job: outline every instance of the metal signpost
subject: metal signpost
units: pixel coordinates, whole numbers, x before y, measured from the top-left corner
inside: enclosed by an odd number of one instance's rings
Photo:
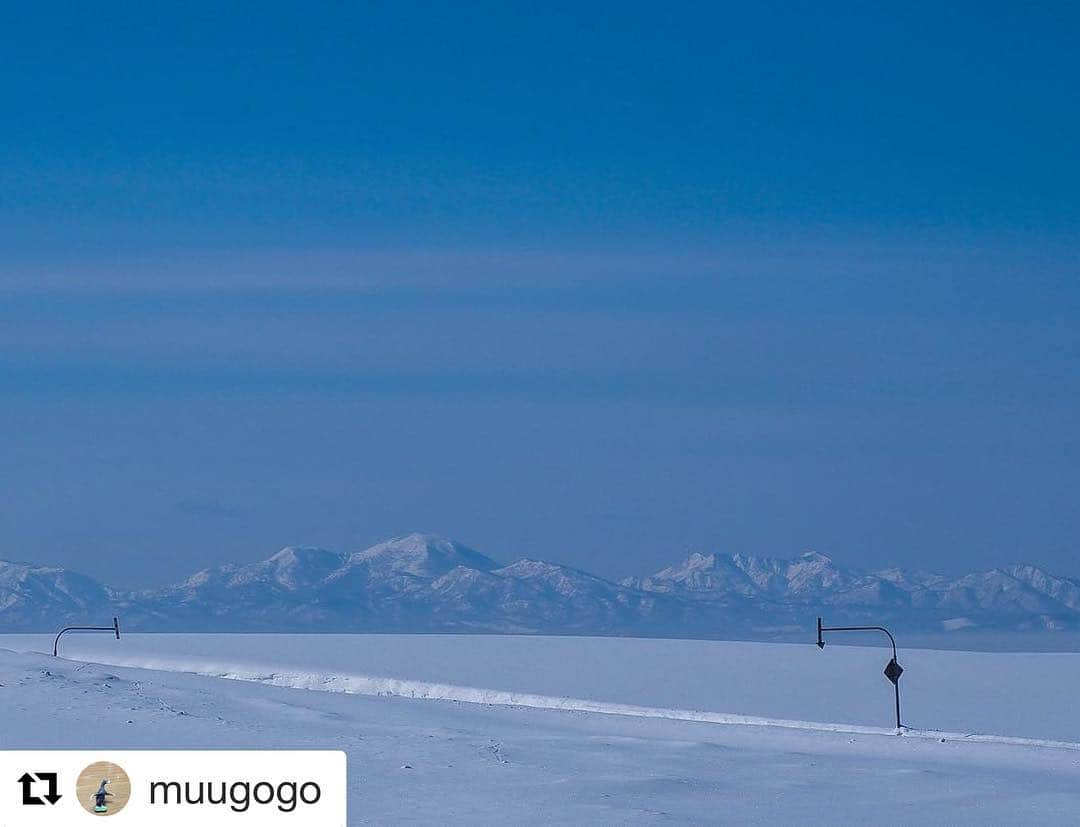
[[[120,640],[120,630],[118,618],[114,616],[112,626],[99,627],[85,626],[72,626],[64,628],[58,633],[54,642],[54,650],[53,655],[58,657],[58,646],[60,639],[65,633],[73,631],[86,632],[114,632],[117,640]]]
[[[900,706],[899,680],[904,671],[897,659],[897,651],[894,636],[883,626],[824,627],[822,623],[822,618],[817,617],[817,646],[823,650],[825,644],[823,632],[849,632],[878,631],[884,633],[889,639],[892,646],[892,658],[884,669],[884,673],[888,680],[894,685],[896,725],[897,731],[902,730]]]

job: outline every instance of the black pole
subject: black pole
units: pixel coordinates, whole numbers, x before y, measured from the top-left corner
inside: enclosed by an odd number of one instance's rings
[[[54,649],[53,653],[54,657],[58,656],[58,645],[61,638],[65,633],[74,631],[87,632],[113,632],[117,640],[121,639],[118,618],[114,616],[112,625],[107,627],[81,626],[72,626],[63,628],[57,635],[54,641]]]
[[[900,701],[899,686],[899,681],[898,679],[894,682],[895,702],[896,724],[897,729],[900,730],[902,725],[901,724]]]
[[[817,617],[817,624],[818,638],[816,642],[818,647],[823,649],[825,645],[823,632],[849,632],[878,631],[883,633],[889,638],[892,649],[892,658],[886,667],[885,676],[894,684],[896,726],[897,730],[902,730],[899,685],[899,679],[903,671],[898,661],[895,638],[889,630],[882,626],[825,627],[821,617]]]

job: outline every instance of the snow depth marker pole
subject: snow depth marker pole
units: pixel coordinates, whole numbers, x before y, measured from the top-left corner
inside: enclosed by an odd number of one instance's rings
[[[878,631],[883,633],[889,638],[892,648],[892,658],[886,666],[884,672],[888,680],[894,685],[896,725],[898,732],[902,729],[900,707],[899,680],[904,670],[900,665],[897,659],[897,652],[895,639],[889,630],[881,626],[824,627],[822,621],[822,617],[817,617],[817,639],[816,643],[820,650],[826,645],[823,636],[823,632],[847,632]]]
[[[81,626],[72,626],[63,628],[57,635],[54,642],[54,649],[53,653],[54,657],[58,656],[58,645],[61,637],[66,633],[70,631],[113,632],[117,640],[121,638],[118,618],[114,616],[112,625],[103,627]]]

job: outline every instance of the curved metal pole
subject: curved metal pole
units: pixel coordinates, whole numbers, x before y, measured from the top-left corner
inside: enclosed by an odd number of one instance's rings
[[[114,632],[117,640],[120,640],[120,629],[117,617],[113,617],[113,626],[104,627],[82,626],[71,626],[63,628],[57,635],[54,641],[54,646],[53,657],[58,656],[58,645],[61,638],[65,633],[73,631],[89,631]]]
[[[892,648],[893,654],[893,658],[897,659],[897,649],[895,639],[890,631],[884,627],[880,626],[831,627],[823,627],[821,624],[821,618],[818,618],[818,624],[819,638],[818,642],[819,648],[824,648],[824,642],[821,636],[821,632],[832,631],[879,631],[885,634],[889,638]]]
[[[818,617],[817,622],[818,639],[817,643],[818,647],[823,649],[825,644],[822,632],[841,632],[878,631],[883,633],[889,638],[892,649],[892,662],[899,667],[896,643],[894,637],[890,631],[884,627],[878,626],[825,627],[822,623],[822,618]],[[895,680],[886,672],[887,676],[894,685],[895,707],[896,727],[898,731],[902,729],[899,688],[899,676],[897,675]]]

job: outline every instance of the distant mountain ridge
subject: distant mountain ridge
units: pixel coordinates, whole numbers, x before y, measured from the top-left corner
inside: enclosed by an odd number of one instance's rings
[[[130,631],[454,632],[580,634],[718,638],[742,636],[783,638],[804,631],[818,614],[842,623],[891,623],[908,631],[953,632],[965,629],[1015,631],[1080,630],[1080,583],[1025,564],[955,577],[895,568],[872,572],[838,566],[827,556],[810,551],[792,559],[697,553],[654,574],[616,583],[574,568],[527,558],[505,565],[462,544],[434,535],[413,533],[349,554],[312,547],[287,547],[267,559],[249,564],[227,564],[199,571],[178,584],[156,589],[124,592],[62,568],[0,561],[0,631],[46,631],[67,623],[98,621],[116,612]]]
[[[646,578],[622,580],[627,587],[707,602],[733,593],[779,612],[790,611],[820,612],[848,622],[891,621],[924,631],[945,631],[973,627],[1021,631],[1080,629],[1080,582],[1052,575],[1032,565],[1020,565],[974,573],[951,579],[938,574],[894,568],[872,572],[841,568],[825,555],[809,552],[790,560],[733,555],[693,554],[684,561]]]

